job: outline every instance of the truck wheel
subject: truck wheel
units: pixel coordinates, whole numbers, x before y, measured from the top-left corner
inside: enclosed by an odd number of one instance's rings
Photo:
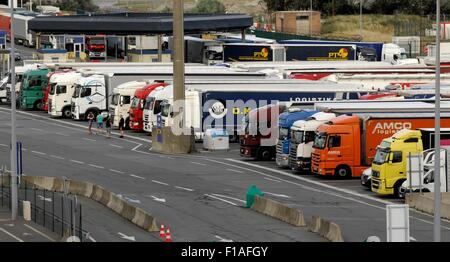
[[[62,111],[62,117],[67,119],[71,118],[71,108],[69,107],[65,107]]]
[[[43,110],[44,105],[42,101],[43,100],[39,100],[35,102],[33,108],[35,110]]]
[[[403,199],[405,196],[405,194],[400,191],[400,189],[402,185],[405,180],[400,180],[399,182],[398,180],[394,186],[394,196],[397,198]]]
[[[335,171],[335,176],[339,177],[340,178],[346,178],[351,177],[351,170],[346,166],[338,166]]]
[[[273,158],[273,154],[271,150],[266,148],[261,148],[258,152],[257,159],[260,160],[265,161],[269,161]]]

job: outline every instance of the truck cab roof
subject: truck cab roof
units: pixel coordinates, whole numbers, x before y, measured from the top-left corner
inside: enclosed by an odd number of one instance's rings
[[[309,117],[305,120],[300,120],[293,123],[292,129],[298,130],[311,131],[315,131],[315,130],[319,124],[332,119],[336,117],[336,114],[332,113],[323,112],[319,112]]]
[[[140,98],[145,99],[151,92],[155,90],[159,87],[163,87],[169,84],[165,83],[161,82],[162,83],[153,83],[145,86],[136,90],[134,96]]]
[[[303,110],[298,110],[291,112],[288,111],[281,114],[280,113],[279,120],[279,126],[285,128],[289,128],[293,125],[295,121],[302,120],[304,120],[310,116],[316,113],[317,113],[317,111],[309,109],[305,109]]]

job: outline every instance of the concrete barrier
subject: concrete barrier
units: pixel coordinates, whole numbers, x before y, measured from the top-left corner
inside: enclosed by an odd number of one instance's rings
[[[309,226],[309,230],[320,235],[333,242],[344,242],[344,237],[343,239],[342,233],[339,226],[336,223],[325,220],[318,216],[313,216],[311,222]]]
[[[280,220],[299,227],[306,226],[303,215],[303,212],[299,210],[294,208],[288,207],[278,202],[269,199],[264,197],[256,196],[254,198],[254,202],[251,208],[256,211],[278,219]]]
[[[424,194],[416,193],[408,193],[405,197],[405,203],[409,205],[410,207],[429,214],[434,215],[434,193],[422,193]],[[441,217],[446,219],[450,219],[450,192],[446,192],[441,194],[442,198],[441,205]]]
[[[150,232],[155,232],[159,231],[156,220],[154,217],[142,209],[132,205],[117,195],[107,190],[100,186],[87,182],[82,181],[68,180],[67,183],[67,191],[68,193],[86,197],[102,204],[136,225]],[[28,187],[34,186],[38,188],[63,193],[64,191],[64,182],[62,179],[51,177],[29,176],[23,176],[21,187],[24,187],[26,181]],[[10,176],[3,175],[0,179],[0,185],[6,186],[10,186]]]

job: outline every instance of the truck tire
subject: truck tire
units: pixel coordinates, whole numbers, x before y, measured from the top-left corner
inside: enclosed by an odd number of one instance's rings
[[[257,160],[266,161],[270,161],[273,157],[273,153],[271,149],[262,147],[262,148],[259,149],[257,155]]]
[[[402,199],[406,196],[402,193],[401,193],[400,189],[402,185],[405,180],[400,180],[396,182],[394,186],[394,196],[397,198]]]
[[[42,100],[38,100],[34,103],[33,108],[35,110],[43,110],[44,105]]]
[[[62,118],[68,119],[71,118],[71,107],[64,107],[62,111]]]
[[[342,166],[338,166],[335,171],[335,176],[339,178],[347,178],[351,177],[351,171],[349,167],[344,165]]]

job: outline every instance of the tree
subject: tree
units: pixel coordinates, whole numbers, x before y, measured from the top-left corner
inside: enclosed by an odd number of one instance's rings
[[[225,7],[222,3],[217,0],[200,0],[197,4],[192,10],[192,12],[197,13],[224,13],[226,12],[226,8]]]
[[[56,4],[61,10],[70,11],[74,11],[81,10],[89,12],[93,12],[98,11],[99,7],[92,3],[92,0],[62,0]]]

